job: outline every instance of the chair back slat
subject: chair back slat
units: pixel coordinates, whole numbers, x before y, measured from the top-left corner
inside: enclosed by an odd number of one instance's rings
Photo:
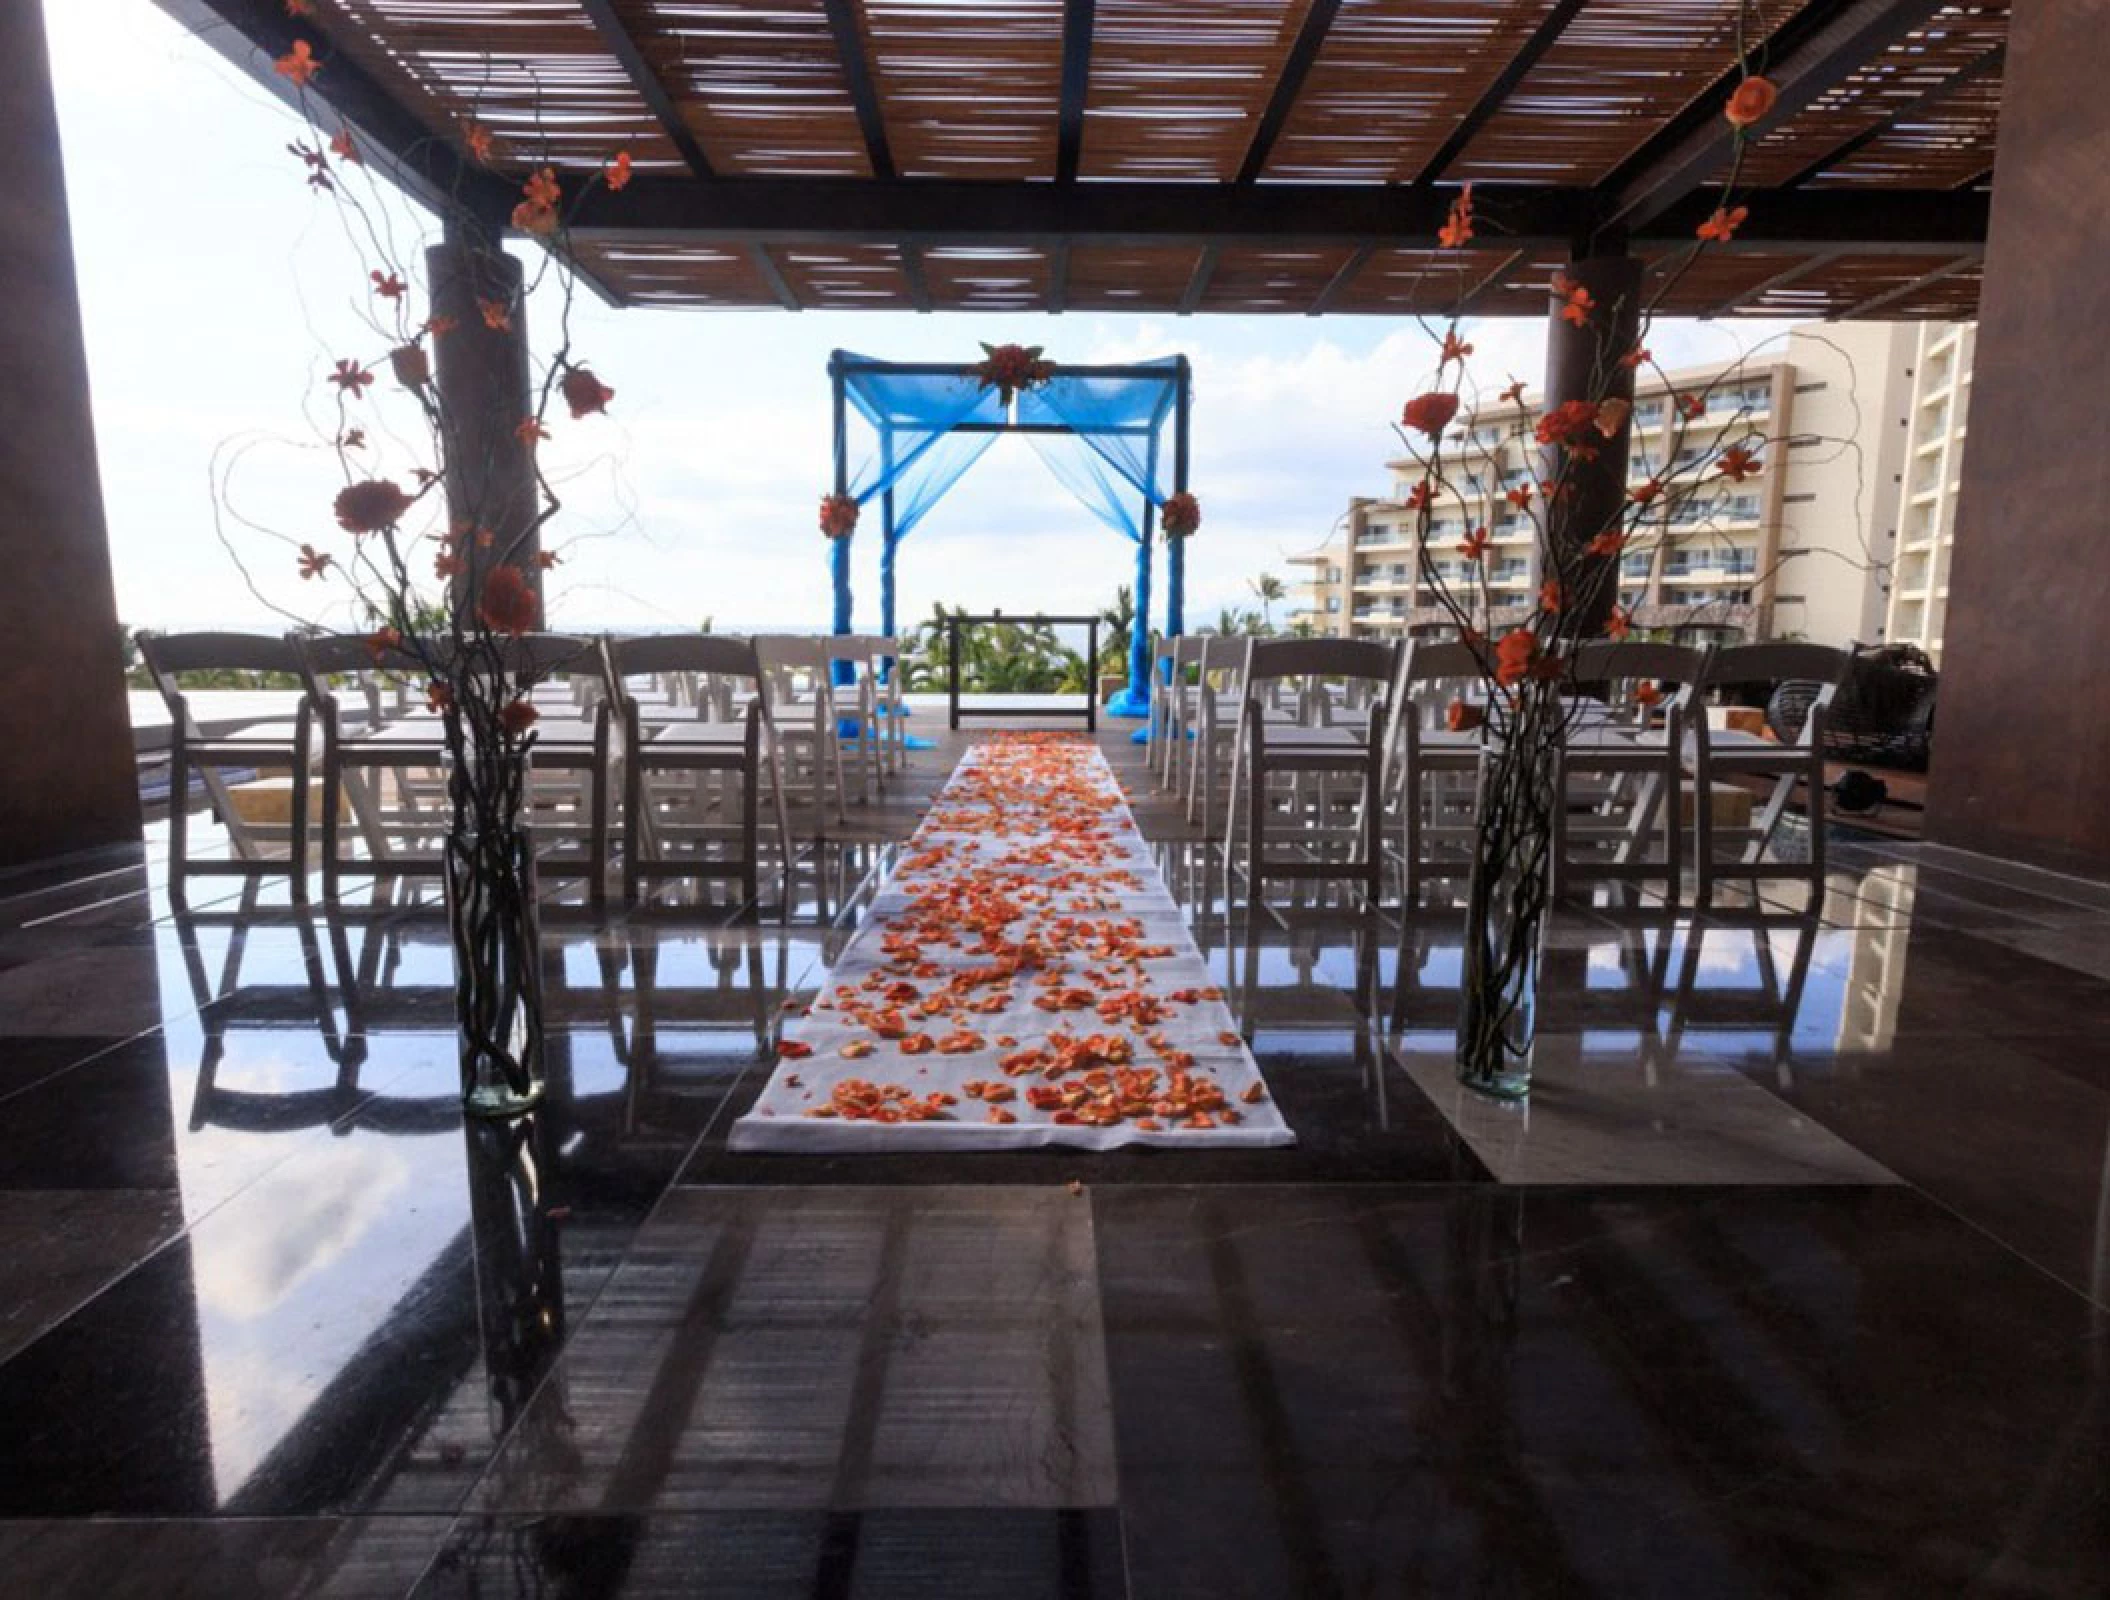
[[[732,676],[759,681],[761,668],[756,649],[751,640],[727,635],[690,634],[686,635],[651,635],[610,640],[610,659],[617,678],[658,674],[694,674]]]
[[[346,635],[320,635],[299,640],[299,649],[307,670],[316,677],[323,678],[386,672],[422,678],[429,672],[426,664],[414,653],[400,646],[373,647],[366,636]]]
[[[234,632],[191,632],[165,635],[140,633],[135,640],[151,673],[173,675],[186,672],[222,670],[299,674],[301,667],[299,646],[288,637]]]
[[[1754,683],[1778,683],[1791,680],[1810,681],[1834,687],[1843,682],[1853,658],[1845,649],[1802,641],[1771,641],[1717,648],[1704,678],[1709,686]]]
[[[1396,645],[1368,640],[1332,639],[1254,639],[1250,641],[1245,674],[1249,685],[1285,677],[1321,677],[1389,683],[1393,675]]]
[[[1705,649],[1660,642],[1634,641],[1590,641],[1579,646],[1569,666],[1568,679],[1574,684],[1591,686],[1661,679],[1682,686],[1697,686],[1707,668],[1708,653]]]
[[[1413,640],[1404,654],[1403,678],[1406,685],[1444,683],[1479,679],[1484,675],[1482,659],[1472,646],[1458,640]]]

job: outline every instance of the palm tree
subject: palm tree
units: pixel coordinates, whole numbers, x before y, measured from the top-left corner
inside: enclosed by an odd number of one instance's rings
[[[1271,604],[1284,599],[1286,591],[1282,582],[1273,572],[1264,572],[1249,582],[1249,587],[1262,604],[1262,631],[1272,632]]]
[[[1099,618],[1103,626],[1100,671],[1115,673],[1125,670],[1135,618],[1134,596],[1131,586],[1118,585],[1114,601],[1100,611]]]

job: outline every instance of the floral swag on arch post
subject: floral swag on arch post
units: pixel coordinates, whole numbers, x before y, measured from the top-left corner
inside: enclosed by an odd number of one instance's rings
[[[1469,490],[1498,481],[1496,442],[1477,423],[1478,394],[1459,311],[1442,326],[1433,380],[1405,404],[1396,428],[1418,475],[1406,497],[1420,576],[1478,664],[1478,690],[1449,704],[1446,721],[1453,731],[1480,731],[1480,764],[1456,1046],[1457,1074],[1469,1088],[1504,1099],[1527,1093],[1535,1034],[1541,947],[1549,908],[1557,785],[1562,748],[1583,708],[1571,674],[1578,648],[1596,638],[1623,639],[1635,622],[1617,598],[1622,562],[1665,546],[1721,482],[1739,483],[1761,472],[1767,441],[1742,406],[1723,430],[1698,447],[1687,443],[1691,423],[1707,415],[1712,384],[1673,397],[1660,452],[1635,449],[1631,392],[1636,371],[1646,369],[1669,382],[1645,343],[1654,307],[1704,250],[1731,240],[1750,213],[1735,196],[1746,148],[1777,98],[1770,80],[1747,73],[1723,109],[1733,131],[1733,157],[1719,202],[1651,298],[1634,308],[1599,304],[1589,287],[1562,272],[1548,286],[1561,325],[1591,340],[1590,395],[1555,404],[1530,427],[1544,475],[1511,486],[1504,496],[1510,526],[1525,523],[1538,555],[1542,584],[1527,605],[1505,617],[1492,581],[1493,537],[1477,520]],[[1623,444],[1642,470],[1614,510],[1580,508],[1579,480],[1605,450]],[[1469,184],[1454,201],[1438,239],[1442,251],[1460,250],[1483,225]],[[1644,683],[1627,713],[1651,721],[1659,692]],[[1460,540],[1435,534],[1438,509],[1457,512]],[[1617,336],[1622,311],[1638,311],[1630,342]],[[1525,385],[1513,381],[1499,393],[1504,406],[1521,401]]]
[[[541,576],[561,559],[542,537],[563,506],[537,455],[561,404],[573,424],[604,413],[615,391],[572,352],[570,314],[576,283],[565,246],[570,211],[596,183],[618,191],[631,181],[630,153],[613,151],[601,169],[567,196],[556,172],[469,120],[457,131],[470,161],[486,169],[510,155],[530,168],[510,223],[547,248],[531,282],[502,253],[502,240],[463,218],[450,219],[446,245],[491,265],[475,274],[473,319],[439,311],[436,273],[420,274],[394,241],[423,233],[385,182],[370,175],[349,128],[330,130],[308,85],[330,67],[311,41],[297,38],[275,69],[295,87],[309,136],[290,145],[316,198],[333,206],[363,264],[361,336],[383,352],[336,358],[325,443],[340,481],[329,503],[336,532],[296,540],[299,578],[340,588],[340,601],[361,624],[371,665],[406,679],[438,719],[447,762],[448,818],[442,853],[455,972],[465,1107],[475,1113],[509,1116],[530,1108],[541,1095],[541,1019],[528,772],[536,735],[535,684],[568,663],[538,657],[521,642],[542,626]],[[454,390],[435,377],[448,341],[468,341],[459,360],[500,349],[545,278],[562,309],[554,352],[529,370],[526,407],[503,382]],[[273,606],[312,633],[325,632],[284,607]],[[508,478],[500,455],[525,464]],[[224,477],[215,498],[229,506]],[[393,384],[376,387],[383,365]]]

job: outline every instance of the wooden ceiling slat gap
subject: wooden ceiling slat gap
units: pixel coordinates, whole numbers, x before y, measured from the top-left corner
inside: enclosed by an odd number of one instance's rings
[[[636,40],[611,0],[580,0],[581,5],[600,37],[692,173],[701,179],[714,176],[711,163],[691,132],[676,103],[640,49]]]
[[[1237,183],[1250,184],[1259,179],[1340,9],[1341,0],[1312,0],[1286,59],[1236,177]]]
[[[1750,71],[1764,71],[1779,91],[1768,120],[1780,128],[1861,67],[1926,24],[1950,0],[1811,0],[1797,18],[1752,52],[1746,63]],[[1650,220],[1711,179],[1719,178],[1734,131],[1720,112],[1742,76],[1741,70],[1724,74],[1705,95],[1605,178],[1604,187],[1616,195],[1607,222],[1632,226]]]
[[[1827,320],[1861,319],[1954,275],[1979,265],[1982,257],[1975,253],[1953,259],[1909,282],[1832,313]]]
[[[1505,103],[1535,65],[1558,40],[1587,0],[1560,0],[1509,60],[1432,156],[1422,166],[1412,181],[1418,184],[1432,184],[1462,155],[1477,133]]]
[[[1956,90],[1981,77],[2002,70],[2006,46],[1998,44],[1935,85],[1774,185],[1780,188],[1794,188],[1818,178],[1833,167],[1839,166],[1898,126],[1920,120],[1930,108],[1950,97]]]

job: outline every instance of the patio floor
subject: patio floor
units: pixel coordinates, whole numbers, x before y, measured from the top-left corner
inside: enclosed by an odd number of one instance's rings
[[[661,906],[595,916],[572,884],[549,884],[550,1101],[525,1130],[465,1129],[456,1110],[447,947],[426,886],[415,895],[296,913],[280,887],[198,886],[184,914],[169,907],[158,850],[0,880],[0,1560],[21,1595],[1273,1596],[1278,1595],[2100,1595],[2110,1588],[2110,1048],[2110,889],[1842,834],[1821,916],[1756,902],[1700,918],[1641,903],[1567,907],[1550,934],[1544,1031],[1528,1110],[1462,1096],[1448,1072],[1456,913],[1369,917],[1325,900],[1255,917],[1227,898],[1221,858],[1149,790],[1135,747],[1100,736],[1299,1143],[1282,1151],[736,1156],[725,1137],[768,1073],[756,1047],[786,997],[811,992],[965,739],[944,734],[901,790],[803,857],[783,920]],[[1400,982],[1410,985],[1405,1030],[1385,1026]]]

